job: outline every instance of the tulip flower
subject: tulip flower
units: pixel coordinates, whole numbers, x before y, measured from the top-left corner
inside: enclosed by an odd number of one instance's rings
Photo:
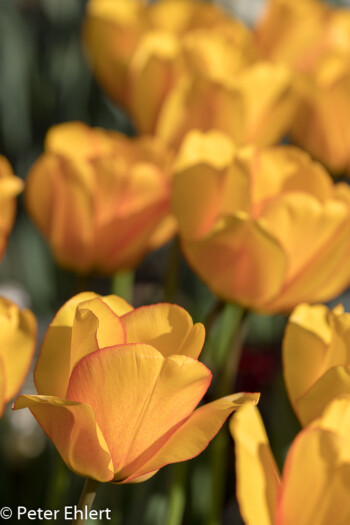
[[[227,136],[217,131],[205,133],[194,131],[187,135],[175,163],[172,201],[174,212],[178,220],[182,249],[190,265],[214,292],[223,298],[263,312],[289,312],[302,301],[316,302],[328,300],[342,292],[349,284],[349,269],[345,263],[350,253],[350,188],[345,184],[336,184],[319,164],[312,162],[309,156],[296,148],[285,146],[258,149],[252,146],[243,148],[236,148]]]
[[[265,429],[258,411],[255,407],[244,407],[235,414],[230,423],[230,429],[235,441],[236,463],[237,497],[244,525],[308,525],[312,524],[323,525],[346,525],[350,519],[350,505],[348,495],[348,489],[350,481],[350,446],[349,441],[350,409],[350,396],[335,399],[320,418],[300,432],[291,445],[286,458],[281,479],[270,448]]]
[[[326,405],[333,399],[343,393],[350,394],[350,314],[344,312],[343,306],[339,305],[332,310],[323,305],[315,305],[301,304],[293,311],[286,328],[283,344],[283,372],[288,393],[292,406],[302,425],[305,425],[321,415]]]
[[[221,130],[227,134],[238,144],[244,144],[253,142],[262,146],[271,145],[279,142],[289,129],[295,109],[295,98],[292,92],[290,71],[285,67],[262,62],[258,62],[239,71],[237,75],[229,75],[213,78],[208,75],[188,75],[171,93],[165,102],[156,127],[156,135],[172,146],[179,147],[186,133],[195,128],[206,131],[213,129]]]
[[[0,258],[1,258],[6,248],[9,234],[12,228],[14,222],[16,210],[16,203],[15,198],[23,189],[24,185],[21,179],[13,174],[12,169],[6,158],[0,155],[0,204],[1,202],[0,211]]]
[[[204,341],[204,327],[200,324],[194,325],[188,313],[177,305],[161,304],[134,309],[124,300],[116,296],[101,297],[91,292],[85,292],[74,297],[61,308],[50,325],[43,343],[36,367],[34,377],[38,395],[20,396],[13,405],[15,409],[28,407],[57,448],[66,464],[76,473],[102,482],[113,481],[117,483],[138,482],[150,478],[164,465],[189,459],[200,453],[215,435],[232,412],[245,403],[257,403],[258,394],[239,394],[231,395],[195,409],[208,388],[211,378],[211,372],[197,360]]]
[[[145,5],[139,0],[95,0],[91,0],[88,4],[83,29],[83,37],[88,58],[94,73],[108,95],[118,104],[126,105],[127,87],[126,77],[129,64],[134,51],[144,30]]]
[[[1,328],[0,335],[0,416],[1,416],[7,403],[18,393],[29,371],[34,356],[36,341],[37,329],[35,317],[29,309],[22,310],[15,304],[9,300],[4,298],[0,298],[0,324]]]
[[[349,10],[333,8],[322,2],[311,0],[296,3],[291,0],[270,0],[265,16],[256,30],[258,43],[264,56],[274,61],[290,66],[294,72],[294,84],[299,106],[292,128],[292,139],[322,162],[335,173],[350,171],[350,157],[348,145],[350,138],[350,90],[350,15]]]
[[[169,154],[157,140],[148,138],[130,139],[120,134],[91,128],[81,122],[58,125],[50,129],[46,137],[45,151],[32,168],[27,179],[26,202],[27,208],[33,220],[49,243],[59,264],[83,273],[95,270],[108,274],[117,270],[133,268],[147,252],[159,247],[171,238],[175,229],[174,220],[169,213],[170,171],[171,158]]]
[[[252,33],[241,23],[230,17],[217,6],[189,0],[167,0],[146,6],[123,0],[119,3],[109,0],[90,0],[84,25],[83,37],[87,55],[98,81],[112,100],[124,106],[131,116],[135,126],[140,133],[154,134],[164,105],[169,97],[187,75],[205,74],[212,78],[229,78],[244,66],[257,59]]]

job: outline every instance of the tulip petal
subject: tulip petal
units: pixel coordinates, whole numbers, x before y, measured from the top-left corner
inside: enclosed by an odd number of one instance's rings
[[[72,329],[71,350],[70,357],[71,371],[78,361],[87,355],[101,348],[125,343],[125,330],[121,320],[104,301],[103,298],[97,297],[90,300],[80,303],[77,307]]]
[[[193,239],[207,234],[214,225],[216,220],[224,214],[234,212],[235,210],[246,211],[250,210],[249,175],[243,170],[237,169],[233,171],[231,166],[235,152],[235,148],[230,137],[218,131],[211,131],[204,133],[197,131],[191,131],[186,135],[176,162],[172,194],[172,204],[174,212],[178,219],[181,232],[186,239]]]
[[[181,423],[193,410],[203,396],[211,380],[211,373],[204,365],[186,356],[173,356],[165,358],[151,346],[143,344],[132,344],[106,348],[85,357],[76,366],[71,376],[67,394],[69,399],[90,405],[96,415],[96,420],[108,444],[113,460],[117,480],[121,480],[133,472],[133,463],[144,462],[155,453]]]
[[[330,525],[343,525],[350,522],[350,503],[348,495],[348,489],[350,482],[350,464],[342,462],[341,455],[345,440],[335,433],[310,426],[303,430],[293,443],[289,451],[284,465],[281,489],[278,503],[276,525]]]
[[[111,456],[103,436],[96,423],[94,412],[89,406],[50,396],[19,396],[14,404],[14,409],[29,408],[40,425],[54,444],[68,467],[81,476],[92,478],[102,482],[113,480],[113,468],[111,464]]]
[[[335,398],[342,394],[350,393],[350,370],[342,366],[335,366],[326,371],[305,394],[296,400],[295,407],[296,412],[303,426],[307,425],[312,421],[320,416],[327,405]]]
[[[279,146],[260,150],[250,164],[249,168],[252,173],[259,173],[259,176],[254,177],[254,184],[252,185],[253,199],[255,205],[261,206],[270,199],[280,195],[286,192],[300,191],[311,194],[322,202],[333,196],[334,190],[334,185],[330,176],[321,165],[313,161],[309,155],[298,148],[290,146]]]
[[[271,236],[259,223],[251,220],[243,214],[226,218],[218,225],[217,230],[200,240],[192,242],[184,240],[182,244],[185,255],[191,265],[199,275],[210,287],[214,292],[230,301],[234,300],[242,304],[258,308],[277,294],[282,286],[286,269],[286,257],[278,241]]]
[[[40,394],[52,395],[64,398],[68,384],[70,369],[70,357],[72,328],[78,304],[83,302],[99,296],[92,292],[84,292],[75,296],[65,303],[59,310],[50,325],[44,339],[36,365],[34,373],[34,380],[37,391]]]
[[[197,359],[203,346],[205,337],[205,330],[203,325],[199,323],[194,325],[191,317],[184,309],[176,305],[165,303],[141,307],[122,317],[122,322],[125,328],[126,334],[126,343],[143,343],[151,345],[165,357],[175,354],[180,355],[184,355]]]
[[[289,69],[285,66],[260,61],[245,69],[242,74],[237,76],[232,84],[233,90],[237,90],[241,97],[241,104],[244,109],[244,118],[239,143],[253,142],[263,146],[277,143],[290,128],[296,106],[296,101],[292,90],[291,75]],[[258,91],[260,96],[256,96]]]
[[[91,0],[87,6],[87,15],[84,20],[83,31],[84,46],[95,75],[110,98],[119,104],[127,105],[128,93],[126,82],[127,71],[132,56],[142,34],[145,21],[144,3],[137,0],[120,0],[113,2],[106,0]]]
[[[346,393],[336,397],[329,403],[323,413],[321,418],[316,420],[312,425],[316,428],[321,428],[337,434],[344,440],[341,453],[343,459],[350,463],[350,443],[349,439],[350,431],[350,391]]]
[[[265,207],[261,220],[271,234],[276,236],[288,255],[289,263],[285,286],[278,297],[266,306],[269,311],[287,311],[291,309],[297,304],[306,300],[311,296],[315,302],[329,300],[345,289],[349,282],[349,269],[342,263],[349,255],[349,245],[348,241],[350,233],[349,207],[346,203],[339,200],[331,199],[322,204],[309,194],[295,193],[286,194],[276,201]]]
[[[130,312],[134,309],[126,300],[118,296],[114,295],[111,295],[103,297],[103,302],[107,304],[113,311],[116,315],[120,317]]]
[[[5,402],[9,402],[19,390],[23,383],[32,363],[34,355],[36,343],[37,328],[36,319],[30,310],[20,310],[18,306],[5,299],[0,298],[0,358],[3,357],[3,372],[6,379],[6,388],[4,394]]]
[[[84,123],[78,121],[74,122],[63,123],[56,126],[52,126],[47,133],[45,140],[45,149],[46,151],[69,157],[76,157],[81,161],[92,159],[96,157],[111,154],[115,146],[113,142],[106,131],[98,128],[92,128]]]
[[[325,370],[324,368],[327,352],[327,348],[331,341],[331,328],[328,322],[328,308],[322,305],[312,306],[305,304],[301,304],[293,312],[289,320],[285,333],[283,341],[283,373],[289,397],[294,408],[297,399],[305,393],[315,382]]]
[[[23,191],[24,187],[24,182],[20,178],[15,176],[12,173],[11,176],[2,177],[0,176],[0,202],[15,197]]]
[[[275,512],[280,484],[279,471],[271,451],[267,435],[258,409],[253,406],[245,406],[234,415],[230,422],[230,430],[235,442],[237,490],[237,496],[241,514],[246,525],[275,525]]]
[[[128,72],[129,92],[129,102],[130,112],[135,123],[136,127],[141,134],[153,134],[159,112],[170,90],[175,86],[178,79],[183,71],[184,66],[180,51],[180,44],[179,40],[169,33],[161,31],[148,31],[143,37],[131,60]],[[156,77],[158,82],[153,82]]]
[[[229,415],[235,410],[241,407],[247,403],[252,404],[256,404],[259,398],[259,394],[240,394],[231,395],[202,406],[193,412],[175,431],[155,453],[149,460],[139,466],[135,473],[131,473],[123,482],[129,482],[133,480],[135,476],[141,476],[160,468],[168,464],[189,460],[201,453],[208,445],[218,432]]]

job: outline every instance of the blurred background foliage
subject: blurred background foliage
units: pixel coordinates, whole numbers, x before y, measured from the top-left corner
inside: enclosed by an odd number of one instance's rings
[[[49,127],[60,122],[80,120],[92,125],[133,134],[133,126],[125,114],[104,96],[92,77],[84,58],[80,40],[80,30],[86,0],[0,0],[0,152],[10,160],[16,174],[25,179],[30,167],[42,151],[44,137]],[[29,508],[57,508],[75,504],[84,481],[69,472],[28,411],[13,413],[8,408],[0,423],[0,507],[23,505]],[[18,203],[17,221],[0,268],[0,293],[33,310],[39,321],[39,343],[54,313],[63,302],[79,291],[87,288],[103,294],[111,293],[111,279],[94,276],[84,280],[56,265],[45,243],[26,214],[21,196]],[[261,408],[275,454],[281,465],[289,444],[298,429],[298,424],[288,404],[280,371],[280,350],[285,320],[282,316],[268,316],[250,315],[247,321],[247,335],[235,390],[263,391]],[[110,484],[101,488],[94,508],[112,508],[113,524],[163,525],[167,522],[168,490],[171,480],[171,470],[168,466],[145,484],[117,487]],[[165,300],[163,286],[176,241],[148,256],[137,270],[133,302],[135,306]],[[184,523],[194,525],[208,522],[208,495],[213,489],[209,471],[210,447],[198,459],[190,461]],[[180,286],[171,299],[186,307],[196,321],[203,320],[214,304],[214,297],[190,270],[179,254],[176,263]],[[230,448],[223,522],[233,525],[241,523],[234,495],[234,462],[233,445],[225,428],[227,444]],[[262,0],[223,0],[219,3],[251,25],[263,7]],[[205,348],[205,360],[213,368],[224,323],[232,323],[223,317],[216,323]],[[25,393],[32,393],[34,388],[30,374],[24,389]],[[350,6],[350,0],[335,3]],[[342,301],[349,305],[349,297],[342,297]]]

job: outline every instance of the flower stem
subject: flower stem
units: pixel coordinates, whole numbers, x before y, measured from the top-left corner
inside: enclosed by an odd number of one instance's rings
[[[174,302],[176,297],[178,286],[180,267],[180,252],[179,239],[176,237],[172,242],[169,248],[169,252],[166,271],[164,283],[164,298],[166,302]]]
[[[165,520],[165,525],[181,525],[183,518],[185,506],[186,499],[185,492],[185,486],[187,470],[187,462],[181,462],[173,465],[172,468],[172,478],[169,497],[168,510],[166,521]]]
[[[242,308],[234,304],[226,304],[223,310],[220,326],[220,336],[217,342],[217,348],[216,363],[220,378],[217,388],[217,397],[221,397],[229,394],[233,390],[241,354],[242,347],[246,334],[246,325],[245,321],[247,312]],[[220,525],[222,522],[221,515],[225,494],[225,480],[227,463],[226,459],[229,442],[227,434],[222,430],[212,443],[211,450],[211,467],[212,497],[207,521],[207,525]]]
[[[118,272],[113,276],[112,283],[112,290],[113,294],[117,295],[129,302],[132,303],[133,297],[134,273],[131,269],[130,271],[122,271]]]
[[[86,521],[86,516],[90,510],[94,501],[99,484],[99,482],[95,480],[90,479],[86,479],[77,507],[77,511],[78,510],[83,512],[83,517],[78,517],[72,521],[72,525],[84,525]],[[79,512],[76,514],[80,514]]]

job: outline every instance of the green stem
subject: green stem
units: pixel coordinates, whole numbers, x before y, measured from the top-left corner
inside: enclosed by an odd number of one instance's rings
[[[78,517],[72,521],[72,525],[84,525],[86,521],[86,517],[90,510],[94,501],[99,484],[99,482],[95,480],[90,479],[86,479],[77,507],[77,511],[83,511],[83,517]],[[78,515],[81,512],[77,512]]]
[[[69,470],[56,451],[52,451],[52,471],[50,477],[50,481],[47,492],[46,501],[46,508],[53,509],[60,508],[62,501],[64,501],[66,493],[69,489],[71,479]]]
[[[169,249],[169,253],[165,278],[164,283],[164,295],[165,301],[169,302],[173,302],[175,301],[178,285],[180,266],[180,251],[179,240],[177,237],[173,240]]]
[[[187,462],[181,462],[173,465],[172,468],[172,478],[169,496],[169,500],[167,517],[164,525],[181,525],[183,518],[185,508],[186,496],[185,488],[187,469]]]
[[[116,294],[132,304],[133,298],[134,274],[135,272],[131,271],[122,271],[118,272],[113,276],[112,283],[112,291],[115,296]]]
[[[230,394],[234,386],[241,354],[242,345],[246,334],[246,311],[237,305],[233,304],[225,304],[220,321],[216,351],[216,363],[219,374],[219,381],[217,389],[217,398]],[[211,456],[211,465],[212,497],[207,521],[207,525],[220,525],[222,521],[221,516],[225,495],[225,481],[227,464],[226,460],[229,441],[227,433],[221,431],[215,439],[212,444],[210,452]]]

